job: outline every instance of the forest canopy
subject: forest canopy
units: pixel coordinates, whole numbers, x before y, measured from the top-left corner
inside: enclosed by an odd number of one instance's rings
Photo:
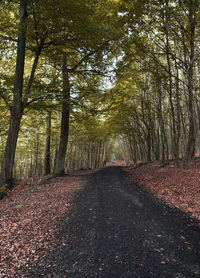
[[[163,163],[171,158],[177,162],[182,158],[191,164],[199,153],[200,135],[200,99],[199,88],[200,84],[199,49],[200,25],[199,0],[172,1],[168,0],[149,1],[91,0],[46,0],[31,0],[9,1],[1,0],[0,5],[0,118],[0,141],[1,182],[10,181],[14,178],[32,177],[50,174],[60,175],[67,171],[103,167],[109,159],[123,159],[128,163],[147,162],[157,160]]]

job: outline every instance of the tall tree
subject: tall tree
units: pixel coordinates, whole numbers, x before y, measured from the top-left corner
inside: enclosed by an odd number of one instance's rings
[[[67,147],[69,132],[69,126],[70,106],[70,84],[67,65],[67,61],[66,52],[63,52],[63,61],[62,74],[63,80],[62,101],[62,113],[61,124],[60,139],[58,151],[56,155],[56,157],[54,169],[54,174],[58,174],[60,175],[64,174],[65,170],[65,159],[66,155]]]
[[[44,174],[47,175],[51,173],[51,142],[51,111],[49,111],[47,112],[46,123],[46,140],[45,149],[44,166]]]
[[[189,163],[193,161],[195,156],[196,131],[195,124],[194,100],[194,65],[195,49],[196,19],[197,14],[198,10],[198,5],[197,0],[189,0],[187,4],[188,8],[188,20],[189,28],[188,32],[189,36],[189,63],[187,66],[187,77],[188,99],[188,105],[189,127],[189,133],[187,145],[186,154],[187,160]]]
[[[19,30],[17,46],[17,57],[15,75],[15,79],[13,93],[13,103],[10,110],[10,124],[9,128],[7,141],[3,159],[1,175],[3,180],[7,181],[12,179],[13,173],[13,167],[16,147],[18,135],[19,131],[23,108],[22,98],[23,82],[24,71],[25,55],[26,30],[27,6],[27,0],[20,0],[20,15]]]

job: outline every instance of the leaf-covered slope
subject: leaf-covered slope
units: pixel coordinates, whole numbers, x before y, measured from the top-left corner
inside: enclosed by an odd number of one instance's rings
[[[198,164],[190,166],[190,167],[182,165],[183,166],[177,167],[171,163],[165,167],[160,167],[160,163],[151,163],[149,164],[145,164],[141,166],[136,168],[134,167],[124,168],[125,170],[135,182],[141,184],[145,187],[150,190],[158,196],[158,198],[163,199],[167,203],[174,207],[176,207],[196,218],[200,221],[200,179],[199,166]]]

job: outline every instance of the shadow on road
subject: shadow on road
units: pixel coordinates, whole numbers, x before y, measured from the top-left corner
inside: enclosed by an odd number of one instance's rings
[[[28,277],[52,277],[83,278],[104,277],[109,278],[113,277],[120,278],[137,277],[152,278],[169,278],[173,277],[180,278],[200,277],[200,230],[193,222],[193,225],[186,215],[178,210],[172,209],[158,200],[150,193],[145,190],[141,187],[134,184],[126,178],[120,167],[114,167],[110,166],[102,169],[92,175],[83,189],[78,192],[74,200],[74,205],[69,215],[62,219],[55,232],[57,249],[51,254],[42,258],[40,264],[43,266],[34,266]]]

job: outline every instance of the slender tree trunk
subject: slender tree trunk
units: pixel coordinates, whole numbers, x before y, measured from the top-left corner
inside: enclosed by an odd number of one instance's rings
[[[44,174],[46,175],[50,174],[51,170],[50,164],[51,164],[50,146],[51,138],[51,111],[49,111],[47,115],[46,122],[46,139],[45,150],[44,167]]]
[[[189,18],[190,22],[190,62],[187,70],[188,72],[187,76],[188,86],[188,110],[189,116],[188,114],[189,120],[189,133],[186,152],[186,158],[188,163],[190,163],[194,160],[195,154],[196,133],[195,129],[195,125],[194,104],[194,98],[193,85],[194,65],[194,53],[195,25],[195,5],[196,1],[190,0]]]
[[[165,163],[164,162],[166,158],[166,150],[167,148],[168,150],[167,138],[165,128],[163,117],[162,104],[162,91],[159,78],[156,80],[158,92],[158,117],[160,129],[161,142],[162,146],[161,159],[161,163]],[[166,149],[165,148],[166,146]],[[168,154],[168,151],[167,152]]]
[[[179,155],[180,145],[179,147],[180,142],[181,126],[181,113],[180,96],[179,79],[179,71],[176,57],[175,59],[175,63],[176,75],[176,82],[175,80],[176,86],[176,130],[177,134],[176,135],[175,148],[177,153],[176,153],[175,157],[177,157],[177,162],[178,164]],[[177,49],[176,42],[174,39],[175,51],[175,56],[177,56]]]
[[[91,168],[90,161],[91,149],[90,145],[91,145],[89,141],[88,145],[88,149],[87,154],[88,152],[87,161],[87,169],[90,169]]]
[[[28,176],[30,179],[33,175],[33,163],[32,152],[31,154],[31,161],[29,167]]]
[[[38,175],[38,163],[39,159],[38,161],[39,155],[39,132],[38,134],[37,132],[35,141],[34,156],[34,175]]]
[[[164,24],[164,28],[166,40],[166,56],[168,68],[169,76],[169,101],[171,110],[172,126],[172,141],[171,139],[172,147],[172,153],[175,160],[178,161],[178,147],[176,142],[177,142],[176,122],[174,107],[173,100],[173,92],[172,88],[173,86],[172,77],[172,73],[170,57],[170,40],[168,30],[169,17],[168,16],[168,12],[167,10],[167,15]],[[166,5],[168,9],[168,0],[166,0]]]
[[[151,162],[152,158],[151,157],[151,148],[152,150],[151,145],[151,132],[149,128],[147,131],[146,139],[147,149],[147,162]]]
[[[54,169],[54,174],[59,175],[60,175],[64,174],[65,170],[65,160],[67,148],[69,131],[69,126],[70,106],[70,85],[68,73],[66,53],[63,53],[63,91],[62,110],[61,129],[59,147],[56,159],[56,163]]]
[[[42,51],[44,44],[44,39],[41,39],[36,52],[35,55],[34,61],[33,63],[31,72],[27,87],[26,89],[24,98],[23,102],[23,106],[26,107],[27,105],[28,100],[30,95],[31,89],[33,82],[35,74],[39,60],[40,55]]]
[[[27,0],[20,0],[20,19],[18,39],[17,48],[17,57],[15,74],[15,78],[13,96],[13,104],[11,109],[10,122],[7,139],[6,146],[2,163],[1,176],[2,180],[7,182],[13,179],[13,170],[14,160],[17,142],[20,125],[21,120],[23,112],[22,98],[23,82],[24,69],[25,57],[25,42],[26,28],[25,23],[27,16]]]
[[[4,182],[8,182],[12,180],[13,178],[13,170],[15,153],[17,142],[19,130],[21,119],[21,113],[16,113],[16,111],[12,111],[11,114],[10,124],[7,139],[6,146],[3,159],[2,166],[2,171],[1,176],[2,174],[2,179]]]

